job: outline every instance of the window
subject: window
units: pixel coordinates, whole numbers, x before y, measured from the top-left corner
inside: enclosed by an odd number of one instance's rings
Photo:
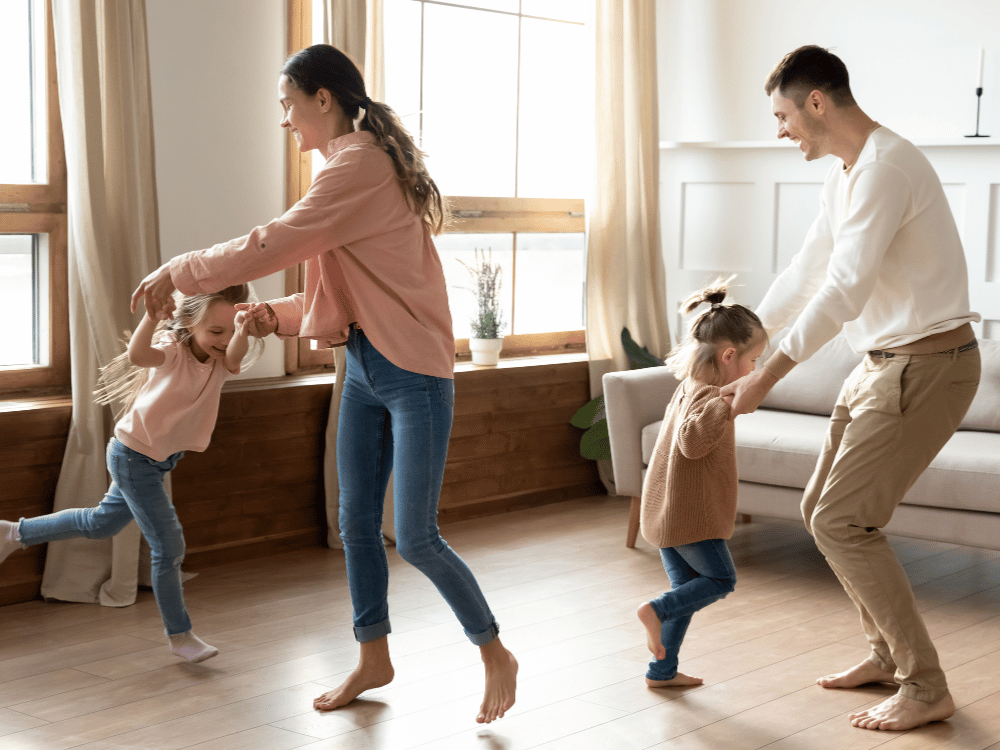
[[[11,0],[0,4],[0,66],[5,72],[0,87],[0,99],[13,104],[0,121],[0,299],[4,299],[7,320],[0,330],[0,386],[6,392],[41,386],[65,386],[69,381],[68,320],[66,305],[66,206],[65,167],[55,79],[54,48],[48,4],[45,0]]]
[[[445,270],[458,354],[467,356],[471,314],[475,308],[468,273],[459,261],[471,262],[476,249],[489,250],[503,268],[506,328],[505,353],[583,349],[585,256],[583,192],[590,179],[585,123],[590,121],[591,30],[586,24],[593,11],[588,0],[384,0],[385,97],[428,156],[427,165],[452,211],[452,221],[435,242]],[[321,0],[289,0],[288,53],[318,41]],[[289,138],[289,206],[306,193],[318,157],[301,156]],[[332,354],[301,341],[287,349],[287,371],[332,362]],[[286,281],[289,294],[301,288],[300,271],[294,268]]]
[[[583,346],[585,257],[583,193],[589,177],[586,136],[591,34],[587,23],[591,6],[584,0],[385,0],[385,100],[396,110],[428,156],[427,166],[452,209],[453,221],[435,241],[445,269],[458,351],[465,352],[475,305],[467,272],[459,261],[471,263],[476,249],[488,250],[503,269],[504,312],[507,322],[505,352]]]

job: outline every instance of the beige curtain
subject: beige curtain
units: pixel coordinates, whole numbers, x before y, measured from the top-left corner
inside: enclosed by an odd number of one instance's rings
[[[634,339],[655,354],[663,357],[671,346],[666,308],[665,276],[660,239],[658,195],[659,144],[655,36],[655,0],[596,0],[595,45],[595,180],[593,197],[588,204],[587,310],[586,340],[589,354],[592,396],[602,393],[601,380],[604,373],[628,368],[620,338],[622,327],[628,327]]]
[[[368,97],[382,102],[384,95],[383,50],[383,0],[326,0],[323,5],[322,27],[324,42],[333,45],[353,59],[363,72]],[[324,477],[329,548],[342,548],[338,519],[339,503],[339,488],[336,459],[336,444],[340,404],[346,370],[346,353],[343,347],[334,349],[336,378],[332,393],[326,431],[325,466]],[[384,513],[383,532],[390,541],[394,540],[392,495],[392,478],[390,478]]]
[[[56,58],[67,167],[69,242],[69,314],[73,404],[73,417],[55,497],[55,510],[96,505],[110,484],[105,467],[105,447],[110,428],[107,410],[92,403],[99,367],[121,352],[118,340],[123,329],[135,327],[129,308],[131,293],[145,275],[159,264],[158,237],[153,159],[152,124],[144,0],[53,0]],[[125,607],[135,601],[140,534],[134,523],[109,540],[75,540],[49,544],[41,592],[47,598]]]

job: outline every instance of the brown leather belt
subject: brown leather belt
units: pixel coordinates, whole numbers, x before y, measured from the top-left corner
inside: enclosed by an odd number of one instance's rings
[[[911,343],[895,347],[872,351],[868,354],[877,355],[921,355],[943,353],[964,348],[968,345],[975,343],[974,332],[969,322],[955,329],[940,333],[930,335]]]

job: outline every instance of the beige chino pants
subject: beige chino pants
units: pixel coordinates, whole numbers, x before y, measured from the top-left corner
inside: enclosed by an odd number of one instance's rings
[[[920,615],[907,576],[880,529],[885,526],[906,493],[958,427],[971,404],[980,380],[980,350],[924,355],[867,355],[845,382],[832,416],[824,448],[801,501],[804,523],[861,614],[861,621],[872,649],[870,660],[876,667],[895,673],[900,695],[932,704],[947,695],[947,684],[934,647]]]

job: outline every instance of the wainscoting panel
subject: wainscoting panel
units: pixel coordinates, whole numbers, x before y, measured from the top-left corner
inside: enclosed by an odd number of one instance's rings
[[[798,251],[819,210],[822,182],[810,183],[776,183],[775,188],[775,238],[771,272],[777,274],[784,270]]]
[[[680,265],[685,270],[708,271],[724,268],[740,271],[751,269],[754,259],[747,253],[746,228],[750,222],[747,214],[752,209],[753,183],[685,183],[682,187],[683,210],[680,255]]]

